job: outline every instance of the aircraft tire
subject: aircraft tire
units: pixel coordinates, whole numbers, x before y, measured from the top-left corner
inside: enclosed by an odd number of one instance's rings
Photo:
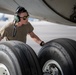
[[[42,69],[43,73],[43,74],[47,75],[45,74],[54,75],[76,75],[76,41],[70,39],[64,38],[57,38],[59,39],[55,39],[51,41],[50,41],[45,45],[41,48],[38,54],[40,65]]]
[[[39,63],[38,58],[32,48],[28,46],[29,45],[22,43],[24,42],[14,41],[9,41],[5,42],[0,42],[0,74],[3,75],[42,75],[41,69]]]

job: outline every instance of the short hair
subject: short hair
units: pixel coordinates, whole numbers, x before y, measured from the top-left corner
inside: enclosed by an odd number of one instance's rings
[[[15,13],[19,15],[21,13],[26,12],[28,15],[28,12],[24,7],[20,6],[18,7],[17,8]]]

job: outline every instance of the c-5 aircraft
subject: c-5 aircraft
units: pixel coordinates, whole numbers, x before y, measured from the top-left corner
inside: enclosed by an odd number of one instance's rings
[[[76,75],[76,41],[71,39],[65,38],[56,38],[58,39],[50,40],[44,45],[40,50],[37,56],[36,54],[32,48],[30,46],[19,41],[12,41],[0,42],[0,75]],[[76,0],[0,0],[0,12],[10,14],[14,14],[15,10],[18,6],[22,6],[26,8],[30,14],[30,16],[36,18],[59,24],[61,25],[62,24],[72,26],[76,26]]]

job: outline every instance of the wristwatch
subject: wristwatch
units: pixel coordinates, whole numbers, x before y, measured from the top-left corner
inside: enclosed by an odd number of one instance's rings
[[[40,46],[43,46],[45,44],[43,40],[40,44]]]

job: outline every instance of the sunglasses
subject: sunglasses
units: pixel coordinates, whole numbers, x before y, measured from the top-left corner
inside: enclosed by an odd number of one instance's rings
[[[29,16],[28,14],[27,16],[21,17],[19,18],[23,18],[21,19],[26,20]]]

